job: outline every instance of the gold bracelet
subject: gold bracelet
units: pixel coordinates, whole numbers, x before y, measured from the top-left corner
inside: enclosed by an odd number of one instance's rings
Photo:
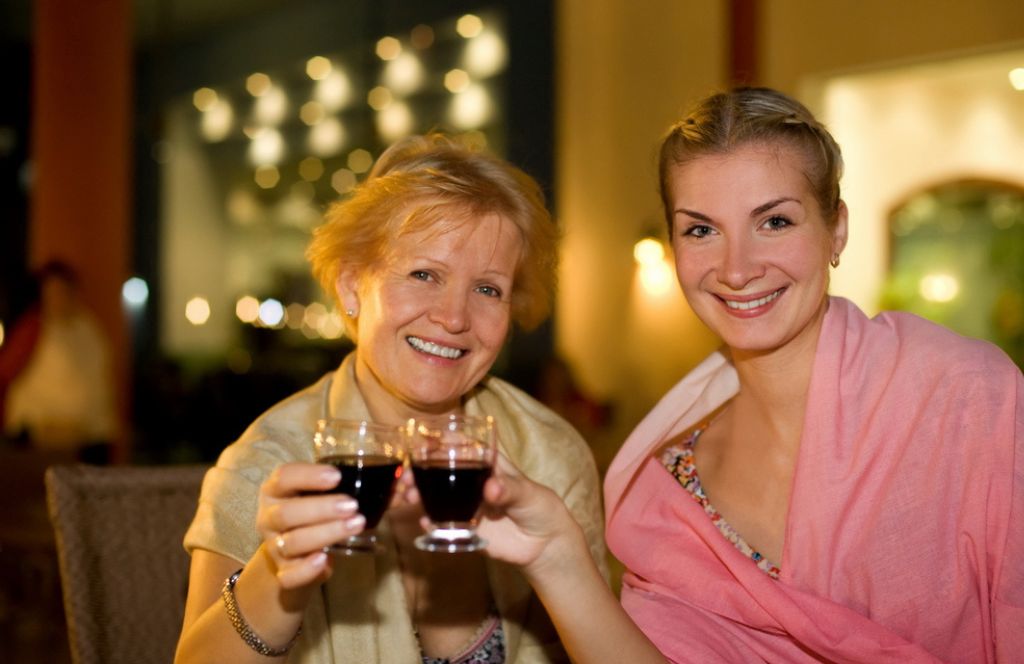
[[[221,593],[228,616],[233,626],[244,642],[251,648],[259,654],[270,657],[277,657],[285,654],[293,647],[302,631],[301,626],[289,643],[281,648],[273,648],[257,635],[243,617],[238,606],[234,591],[234,587],[242,571],[241,568],[226,579]]]

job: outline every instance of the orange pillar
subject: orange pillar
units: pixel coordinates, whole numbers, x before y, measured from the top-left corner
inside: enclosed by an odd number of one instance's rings
[[[80,276],[83,297],[99,319],[110,340],[122,421],[126,421],[130,354],[128,332],[120,301],[120,290],[130,266],[130,174],[132,119],[131,0],[34,0],[32,143],[33,181],[30,200],[30,256],[33,267],[53,258],[61,258],[76,268]],[[122,435],[115,450],[115,459],[127,459],[126,435]]]

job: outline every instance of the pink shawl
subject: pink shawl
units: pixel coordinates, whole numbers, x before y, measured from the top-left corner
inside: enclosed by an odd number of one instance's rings
[[[1009,662],[1024,657],[1024,378],[1004,354],[985,342],[966,339],[909,314],[891,312],[870,320],[849,301],[832,297],[818,345],[789,509],[780,580],[772,580],[732,545],[652,454],[670,437],[686,429],[738,391],[736,372],[720,353],[713,354],[668,393],[631,435],[609,469],[605,484],[608,546],[625,566],[622,605],[664,654],[674,662],[821,661],[852,662]]]

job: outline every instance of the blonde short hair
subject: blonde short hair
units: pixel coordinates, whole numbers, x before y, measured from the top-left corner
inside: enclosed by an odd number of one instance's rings
[[[742,87],[709,96],[696,104],[685,117],[670,128],[661,145],[659,164],[660,191],[670,234],[672,230],[672,204],[669,198],[669,178],[674,167],[708,154],[725,154],[734,149],[753,143],[789,145],[800,151],[804,158],[804,171],[827,224],[832,228],[836,222],[840,201],[840,180],[843,169],[843,160],[839,146],[824,126],[798,101],[778,91],[768,88]]]
[[[524,244],[514,277],[511,305],[512,321],[526,331],[535,328],[550,314],[556,283],[558,232],[545,206],[541,187],[522,170],[484,151],[472,149],[450,137],[437,133],[411,137],[392,145],[379,158],[368,176],[347,199],[335,203],[326,211],[324,223],[315,230],[306,254],[312,265],[312,273],[329,295],[337,299],[336,283],[343,267],[370,271],[387,253],[390,240],[401,234],[436,227],[441,231],[460,223],[471,223],[493,214],[516,225]],[[354,322],[345,313],[341,314],[350,333],[354,332]]]

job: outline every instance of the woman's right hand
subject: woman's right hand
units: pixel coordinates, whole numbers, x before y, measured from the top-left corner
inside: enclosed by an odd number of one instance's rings
[[[315,494],[335,488],[340,480],[340,472],[337,468],[322,464],[296,462],[284,464],[276,468],[260,489],[256,527],[263,541],[262,548],[282,588],[293,589],[325,581],[331,574],[330,556],[325,552],[325,548],[362,531],[365,525],[365,518],[357,512],[357,502],[349,496],[335,493]]]
[[[494,473],[485,486],[485,506],[478,530],[483,538],[488,541],[487,552],[491,557],[520,566],[528,574],[572,562],[579,555],[590,557],[582,531],[563,502],[552,490],[527,478],[500,454]]]

